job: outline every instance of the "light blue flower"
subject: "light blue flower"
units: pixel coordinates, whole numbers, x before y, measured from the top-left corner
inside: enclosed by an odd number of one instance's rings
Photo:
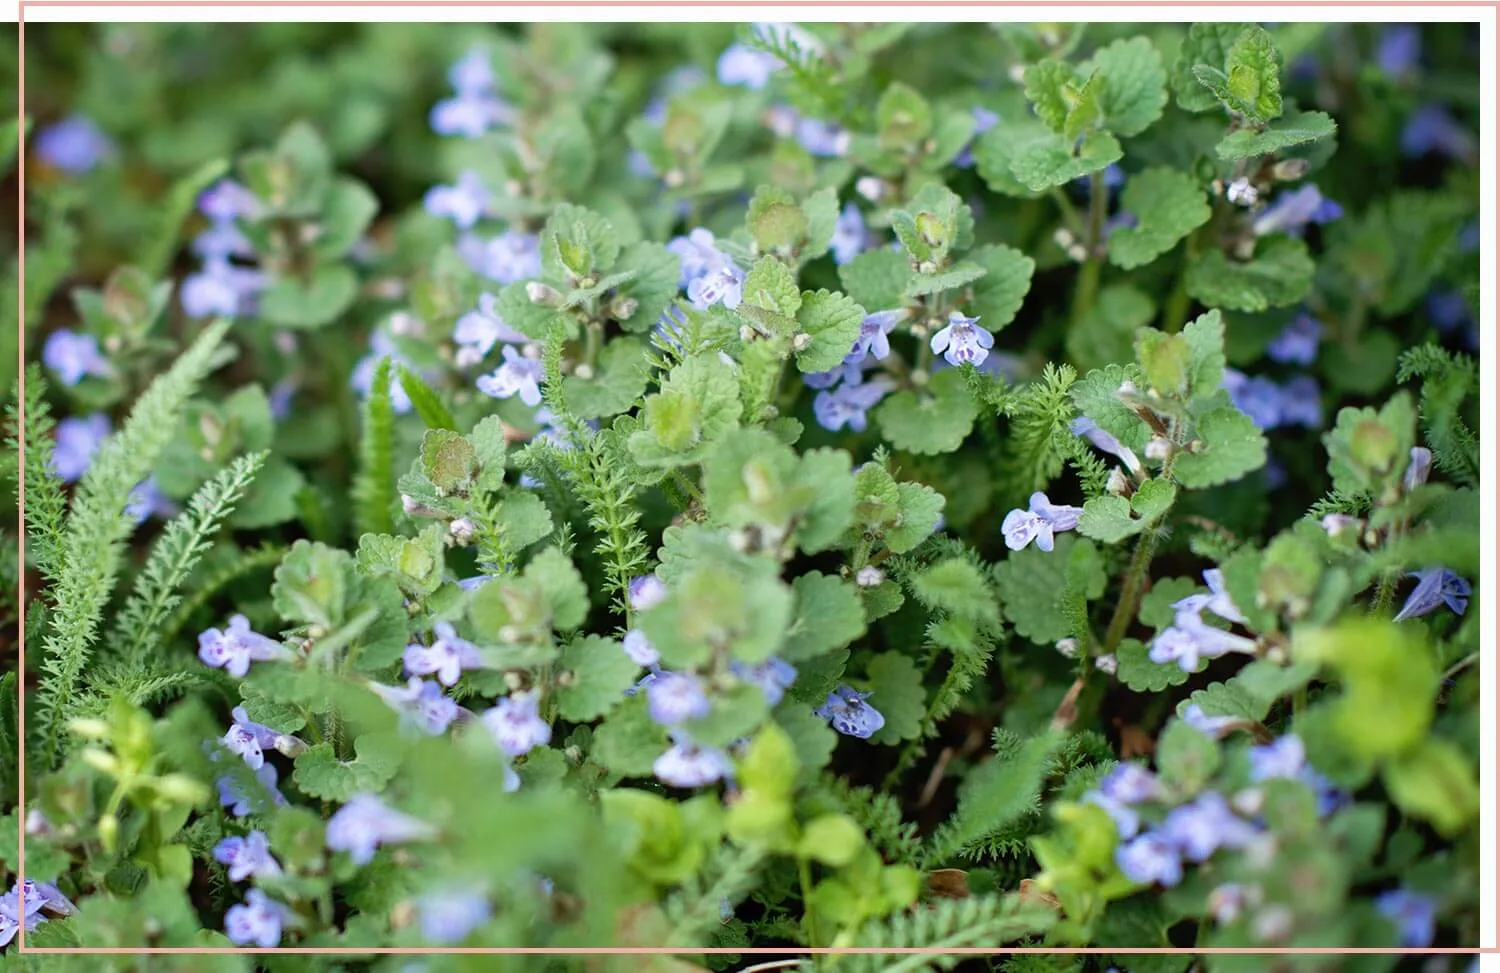
[[[836,222],[834,234],[830,242],[830,247],[835,264],[840,265],[847,264],[868,248],[870,241],[870,232],[863,214],[857,204],[851,201],[845,204]]]
[[[198,655],[201,661],[212,668],[222,668],[234,678],[242,678],[248,671],[251,662],[284,660],[292,658],[292,653],[280,642],[254,632],[250,627],[248,619],[242,613],[232,616],[225,630],[211,628],[200,633]]]
[[[371,682],[370,687],[383,701],[400,715],[403,727],[409,727],[429,736],[442,735],[459,715],[459,707],[453,700],[445,695],[440,684],[414,676],[409,679],[406,687],[390,686]]]
[[[480,718],[501,750],[510,757],[521,757],[537,746],[545,746],[551,740],[552,728],[539,714],[539,698],[535,691],[513,693],[482,714]]]
[[[347,851],[355,864],[364,865],[371,861],[377,848],[383,845],[404,843],[431,837],[435,832],[432,826],[421,820],[388,807],[378,796],[367,792],[355,795],[328,820],[325,833],[325,845],[332,851]]]
[[[1436,933],[1437,901],[1430,896],[1404,889],[1396,889],[1381,894],[1376,901],[1376,909],[1394,924],[1397,929],[1403,947],[1422,948],[1430,945]]]
[[[64,418],[57,424],[51,462],[51,471],[65,482],[75,482],[83,477],[98,449],[111,433],[111,424],[108,416],[101,412],[85,417]]]
[[[655,574],[634,577],[629,583],[627,589],[627,598],[630,605],[634,610],[645,611],[659,604],[666,599],[668,592],[666,584]]]
[[[282,874],[282,869],[270,851],[267,834],[259,830],[253,830],[243,837],[233,836],[224,838],[212,849],[215,860],[227,866],[228,875],[230,882],[239,882],[251,878],[273,877]]]
[[[870,313],[862,320],[860,331],[856,338],[848,359],[856,363],[862,363],[866,357],[872,357],[877,360],[885,360],[889,355],[891,350],[888,336],[900,322],[907,318],[907,311],[903,308],[899,308]]]
[[[215,256],[206,260],[200,270],[184,278],[179,295],[182,309],[189,317],[245,317],[253,314],[258,296],[271,282],[267,275],[255,269],[232,264],[225,257]]]
[[[1171,888],[1182,880],[1183,868],[1180,851],[1174,843],[1163,836],[1153,832],[1147,832],[1119,845],[1116,849],[1115,860],[1122,873],[1133,882],[1144,884],[1157,884]]]
[[[950,315],[948,325],[931,336],[931,350],[936,354],[942,354],[950,365],[972,364],[977,367],[983,364],[994,342],[993,336],[985,329],[978,326],[979,317],[967,317],[954,310]]]
[[[542,398],[540,383],[544,377],[544,367],[539,360],[525,356],[509,345],[502,347],[503,363],[492,373],[480,377],[476,383],[478,390],[494,398],[509,398],[516,395],[525,405],[534,407],[541,404]]]
[[[434,639],[430,645],[415,643],[408,645],[403,656],[404,671],[409,676],[436,675],[438,682],[445,686],[454,686],[465,669],[478,667],[483,663],[478,647],[473,643],[459,637],[453,625],[445,621],[438,621],[434,627]]]
[[[1208,736],[1217,738],[1232,727],[1242,721],[1234,717],[1228,716],[1213,716],[1206,714],[1199,704],[1190,704],[1181,715],[1181,719],[1188,725]]]
[[[729,309],[734,310],[741,304],[745,274],[734,264],[727,262],[690,282],[685,293],[695,310],[703,311],[716,304],[720,304]]]
[[[1252,224],[1253,231],[1258,237],[1278,232],[1300,237],[1309,223],[1321,225],[1342,217],[1343,209],[1337,203],[1324,197],[1316,185],[1308,183],[1290,192],[1284,192],[1256,216]]]
[[[970,168],[976,163],[972,151],[979,136],[988,131],[1000,122],[1000,115],[982,106],[975,106],[971,108],[974,125],[973,132],[974,137],[970,140],[953,160],[953,166],[960,168]]]
[[[1458,123],[1446,108],[1436,103],[1428,103],[1421,106],[1410,115],[1401,135],[1401,147],[1403,154],[1410,158],[1419,158],[1429,154],[1438,154],[1461,162],[1477,154],[1477,138],[1473,132]]]
[[[856,432],[863,432],[867,427],[869,410],[879,403],[894,385],[886,376],[879,376],[868,382],[847,382],[839,387],[818,392],[813,401],[814,416],[821,427],[830,431],[838,431],[846,426]]]
[[[1159,835],[1177,846],[1188,861],[1204,862],[1220,848],[1236,849],[1245,847],[1258,835],[1257,829],[1237,816],[1221,794],[1206,791],[1193,801],[1173,809],[1158,830]]]
[[[454,185],[434,185],[424,196],[424,209],[432,216],[451,220],[459,229],[470,229],[486,214],[489,203],[490,195],[478,173],[472,170],[464,170]]]
[[[1198,614],[1180,614],[1174,624],[1158,633],[1149,652],[1149,659],[1158,664],[1177,663],[1184,672],[1197,672],[1203,661],[1218,658],[1231,653],[1255,654],[1257,643],[1253,640],[1210,625],[1202,620]]]
[[[1028,509],[1014,509],[1009,512],[1002,523],[1001,530],[1009,550],[1022,550],[1034,540],[1039,550],[1050,553],[1054,548],[1054,533],[1075,529],[1082,514],[1082,507],[1052,504],[1044,492],[1037,491],[1031,495]]]
[[[221,805],[228,808],[232,816],[241,817],[252,813],[262,801],[268,801],[274,806],[285,806],[289,803],[278,787],[278,772],[273,764],[265,763],[254,773],[259,785],[259,793],[244,790],[233,775],[224,775],[217,779],[216,786]]]
[[[1236,408],[1245,413],[1260,430],[1267,430],[1275,428],[1282,423],[1282,392],[1280,386],[1272,380],[1263,376],[1249,377],[1234,369],[1226,368],[1224,372],[1224,386]]]
[[[464,233],[455,245],[459,255],[474,272],[502,285],[541,277],[540,239],[537,235],[511,229],[488,239],[475,233]]]
[[[1375,59],[1382,72],[1392,78],[1403,78],[1416,72],[1419,68],[1422,46],[1420,29],[1416,24],[1387,24],[1381,31]]]
[[[761,688],[768,705],[774,707],[780,703],[786,690],[792,686],[797,677],[797,671],[795,667],[779,658],[773,657],[760,663],[750,664],[737,661],[731,663],[731,671],[740,678]]]
[[[1133,450],[1125,446],[1113,435],[1102,428],[1087,416],[1079,416],[1072,421],[1069,428],[1075,435],[1085,438],[1096,448],[1119,458],[1133,474],[1142,468],[1139,459]]]
[[[638,665],[645,667],[654,667],[660,663],[660,654],[641,629],[631,629],[625,635],[622,642],[622,648],[626,655]]]
[[[64,385],[75,386],[89,375],[106,378],[113,374],[113,369],[100,350],[97,339],[91,335],[79,334],[67,329],[60,329],[49,335],[43,347],[42,356],[43,363],[52,370]]]
[[[720,749],[697,745],[683,734],[674,733],[672,746],[653,762],[653,773],[658,779],[670,786],[685,789],[702,787],[731,776],[733,769],[728,755]]]
[[[260,889],[251,889],[247,894],[246,901],[227,910],[225,918],[225,935],[236,945],[251,945],[267,948],[278,946],[282,937],[284,926],[290,922],[294,915],[289,908],[268,898]]]
[[[1273,361],[1285,364],[1311,365],[1315,359],[1324,329],[1322,323],[1308,314],[1304,313],[1299,315],[1282,330],[1267,346],[1267,356]]]
[[[700,679],[692,673],[661,671],[646,687],[649,715],[654,722],[666,726],[673,726],[688,720],[706,717],[711,712],[711,704]]]
[[[36,154],[49,165],[72,175],[82,175],[92,170],[113,153],[114,147],[112,142],[92,119],[79,113],[41,129],[35,138]]]
[[[1445,604],[1456,614],[1461,615],[1465,613],[1472,590],[1469,581],[1443,567],[1431,567],[1408,575],[1418,579],[1418,583],[1409,596],[1394,620],[1401,621],[1428,614]]]
[[[437,945],[453,945],[463,942],[473,930],[487,922],[492,914],[492,907],[488,897],[474,889],[453,888],[428,892],[417,899],[418,924],[424,939]]]
[[[816,711],[817,715],[826,720],[838,733],[866,740],[885,725],[885,717],[866,701],[873,693],[861,693],[846,685],[839,685]]]
[[[264,749],[274,749],[281,734],[269,727],[251,721],[244,706],[237,706],[232,710],[233,723],[221,740],[229,751],[240,756],[251,769],[258,770],[264,763]]]

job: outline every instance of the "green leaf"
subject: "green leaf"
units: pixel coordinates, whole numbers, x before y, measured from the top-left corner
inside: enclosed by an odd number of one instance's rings
[[[1380,409],[1344,407],[1338,414],[1334,427],[1322,436],[1328,454],[1328,470],[1334,489],[1341,493],[1379,495],[1394,488],[1404,473],[1411,448],[1415,443],[1416,412],[1409,394],[1401,390]]]
[[[518,552],[551,534],[554,526],[550,512],[541,498],[532,491],[521,488],[510,490],[499,503],[495,518],[505,542],[511,551]]]
[[[731,367],[711,353],[689,357],[674,368],[659,392],[648,397],[643,410],[644,428],[630,436],[629,448],[636,461],[644,466],[677,466],[700,461],[713,441],[738,424],[741,410],[738,381]]]
[[[1038,143],[1051,141],[1054,137],[1047,125],[1037,118],[1025,117],[1017,119],[1004,119],[977,139],[973,150],[977,171],[992,191],[1007,196],[1026,198],[1037,196],[1045,190],[1032,189],[1020,180],[1015,170],[1015,165],[1023,150]]]
[[[894,554],[908,553],[934,532],[946,502],[944,497],[931,488],[919,483],[903,482],[896,485],[899,514],[895,522],[884,530],[883,539],[887,548]]]
[[[832,187],[825,187],[806,198],[800,206],[807,220],[806,242],[799,253],[799,260],[804,263],[819,258],[828,252],[835,233],[840,212],[837,191]]]
[[[329,801],[342,802],[362,791],[378,792],[393,778],[400,761],[399,750],[388,741],[374,734],[367,734],[354,739],[355,761],[338,760],[330,743],[315,744],[296,758],[293,780],[299,789],[309,796]]]
[[[1221,313],[1215,308],[1187,323],[1182,332],[1188,351],[1187,366],[1188,388],[1193,399],[1201,401],[1215,399],[1223,387],[1226,359],[1224,350],[1225,326]]]
[[[797,854],[799,858],[811,859],[836,868],[850,864],[866,844],[864,832],[852,818],[841,814],[824,814],[806,823],[798,845]]]
[[[1098,78],[1103,81],[1100,103],[1104,127],[1116,135],[1127,137],[1139,134],[1160,118],[1167,101],[1166,83],[1167,75],[1160,54],[1148,37],[1138,36],[1133,38],[1117,40],[1097,52],[1090,63]]]
[[[1062,600],[1067,588],[1067,571],[1075,545],[1085,545],[1092,549],[1092,542],[1070,533],[1056,537],[1054,552],[1043,552],[1033,547],[1013,552],[993,568],[993,575],[1006,618],[1020,635],[1038,644],[1050,646],[1074,633],[1062,608]],[[1108,578],[1102,562],[1095,557],[1085,563],[1083,591],[1087,599],[1092,600],[1103,596]]]
[[[746,226],[759,252],[769,253],[790,251],[805,240],[809,227],[808,216],[788,192],[768,185],[758,187],[749,205],[746,220]]]
[[[1207,306],[1239,311],[1258,312],[1274,307],[1284,307],[1302,300],[1311,288],[1315,267],[1304,241],[1280,233],[1258,239],[1253,258],[1246,262],[1232,261],[1219,250],[1210,249],[1189,266],[1186,285],[1190,296]]]
[[[849,353],[866,314],[865,309],[843,294],[821,290],[815,292],[803,292],[801,305],[795,315],[799,330],[798,343],[802,341],[801,335],[808,335],[810,340],[795,352],[798,369],[805,373],[825,372],[837,367]]]
[[[1205,112],[1219,107],[1219,99],[1195,77],[1194,68],[1202,65],[1223,73],[1228,59],[1228,52],[1240,35],[1252,25],[1245,23],[1213,23],[1192,23],[1172,69],[1172,86],[1179,106],[1188,112]]]
[[[901,253],[889,248],[880,248],[866,251],[838,268],[839,278],[844,292],[859,305],[867,309],[881,310],[892,309],[902,306],[907,286],[913,274],[909,259]]]
[[[443,429],[457,431],[456,421],[438,393],[434,390],[417,374],[403,364],[396,363],[400,384],[413,404],[413,409],[429,429]]]
[[[986,272],[984,268],[970,261],[965,260],[943,270],[932,273],[917,273],[909,281],[905,296],[910,297],[918,297],[940,293],[961,288],[983,277]]]
[[[300,540],[292,546],[275,570],[271,591],[274,609],[279,616],[290,621],[331,629],[342,619],[347,595],[346,563],[350,560],[348,554],[323,544]]]
[[[871,704],[886,718],[883,727],[869,739],[876,743],[892,745],[904,740],[913,740],[920,737],[926,708],[926,695],[921,672],[910,657],[898,652],[885,652],[871,658],[866,668]]]
[[[1108,284],[1101,289],[1093,306],[1077,324],[1069,328],[1065,340],[1068,360],[1084,371],[1100,368],[1116,361],[1129,361],[1133,356],[1133,340],[1135,332],[1150,323],[1157,315],[1157,306],[1143,290],[1129,283]]]
[[[1200,590],[1201,586],[1191,578],[1177,577],[1154,579],[1149,590],[1143,597],[1138,615],[1141,624],[1159,630],[1167,627],[1174,623],[1175,611],[1172,607],[1173,603]]]
[[[1076,92],[1078,78],[1072,66],[1059,60],[1047,59],[1033,64],[1027,67],[1024,74],[1025,93],[1035,110],[1037,117],[1055,132],[1063,132],[1069,113],[1077,99]]]
[[[792,586],[796,596],[796,613],[787,631],[779,656],[792,663],[817,657],[846,646],[864,634],[866,626],[864,609],[855,588],[841,579],[814,571],[795,578]]]
[[[1116,138],[1108,132],[1096,132],[1087,136],[1076,148],[1059,134],[1019,144],[1009,166],[1015,179],[1030,191],[1039,192],[1067,184],[1073,180],[1103,170],[1123,157],[1123,150]]]
[[[1111,262],[1125,269],[1132,269],[1149,263],[1171,250],[1184,237],[1207,222],[1212,214],[1204,192],[1192,175],[1164,167],[1154,167],[1130,178],[1122,195],[1122,207],[1137,216],[1137,226],[1116,230],[1109,236],[1108,245]]]
[[[587,616],[589,605],[588,588],[579,572],[567,555],[555,547],[548,547],[533,557],[525,571],[525,578],[534,583],[544,594],[550,608],[553,627],[560,631],[572,630],[582,625]]]
[[[608,417],[630,410],[644,393],[650,378],[650,368],[642,342],[638,339],[623,336],[614,338],[605,345],[594,367],[596,372],[586,380],[575,373],[563,379],[564,394],[569,408],[577,418],[587,420]]]
[[[564,203],[557,207],[543,228],[540,244],[544,276],[559,283],[601,275],[613,268],[620,255],[620,245],[617,233],[606,218],[598,213],[580,206]],[[506,316],[506,321],[519,328],[523,327]]]
[[[475,448],[467,439],[452,431],[443,429],[429,429],[423,435],[420,448],[422,471],[440,497],[452,494],[466,495],[479,469],[479,462]]]
[[[1183,793],[1194,794],[1207,784],[1223,760],[1217,741],[1181,720],[1169,723],[1158,740],[1155,756],[1158,771],[1164,782],[1181,789]]]
[[[1478,817],[1480,810],[1480,793],[1477,781],[1477,769],[1460,748],[1442,738],[1430,737],[1383,768],[1383,780],[1392,800],[1405,814],[1429,822],[1438,833],[1449,839],[1458,837]]]
[[[681,270],[681,258],[661,244],[646,242],[637,242],[625,247],[612,269],[619,273],[633,273],[634,277],[617,290],[620,295],[636,301],[636,308],[633,314],[619,320],[625,330],[642,334],[652,329],[677,297]]]
[[[375,195],[366,185],[352,178],[341,177],[334,180],[322,208],[319,235],[313,246],[313,252],[325,260],[334,260],[344,256],[362,237],[379,210],[379,202]]]
[[[1336,671],[1343,690],[1337,697],[1320,701],[1319,708],[1325,707],[1336,743],[1357,759],[1367,761],[1398,758],[1421,745],[1433,721],[1435,696],[1441,678],[1433,655],[1420,627],[1399,624],[1371,616],[1352,616],[1329,627],[1295,630],[1291,655],[1298,662],[1320,663]]]
[[[1127,537],[1140,533],[1168,511],[1176,497],[1176,488],[1165,479],[1151,479],[1142,484],[1130,500],[1118,496],[1108,495],[1093,498],[1085,502],[1078,526],[1079,532],[1085,536],[1108,543],[1117,543]]]
[[[1175,663],[1156,663],[1149,659],[1150,646],[1135,639],[1124,639],[1114,653],[1118,664],[1117,673],[1118,679],[1134,692],[1143,693],[1157,693],[1174,686],[1180,685],[1187,681],[1190,675]]]
[[[979,410],[968,389],[963,368],[948,368],[933,374],[923,394],[904,390],[888,396],[876,408],[875,417],[883,436],[898,449],[920,455],[947,453],[958,449],[971,430]]]
[[[999,243],[977,248],[968,254],[968,260],[982,268],[986,273],[972,287],[973,298],[965,304],[971,316],[979,316],[984,327],[995,334],[1015,319],[1030,288],[1036,261],[1016,249]]]
[[[1202,446],[1196,450],[1184,451],[1178,455],[1173,472],[1179,483],[1190,489],[1200,489],[1236,480],[1265,465],[1267,445],[1265,438],[1249,417],[1231,405],[1207,413],[1196,423],[1195,432]]]
[[[1277,153],[1286,149],[1322,140],[1333,136],[1337,129],[1335,121],[1324,112],[1312,111],[1298,113],[1270,124],[1262,130],[1242,129],[1231,133],[1217,144],[1216,153],[1222,160],[1236,160]]]
[[[1270,34],[1263,28],[1254,26],[1242,33],[1227,52],[1225,66],[1227,78],[1228,106],[1253,122],[1267,122],[1280,116],[1283,110],[1280,86],[1281,54]]]
[[[528,337],[542,342],[558,331],[569,338],[576,336],[578,329],[577,322],[569,316],[561,314],[555,309],[534,303],[526,293],[526,283],[518,281],[501,288],[496,296],[495,308],[500,317],[510,326]]]
[[[358,293],[358,279],[352,268],[339,264],[318,267],[306,283],[297,278],[283,278],[273,281],[260,295],[258,305],[260,317],[269,324],[291,329],[306,330],[321,328],[334,322],[348,310]]]
[[[592,760],[614,773],[627,777],[650,777],[654,760],[668,748],[667,730],[650,718],[646,694],[640,693],[626,699],[614,708],[594,734],[590,756]]]
[[[897,81],[886,88],[876,105],[875,118],[878,145],[884,150],[910,155],[919,155],[920,144],[929,134],[933,125],[932,111],[926,99],[914,89]]]
[[[625,652],[617,641],[595,635],[587,635],[573,642],[563,650],[561,665],[570,675],[556,695],[559,716],[574,723],[588,722],[606,715],[627,698],[623,695],[639,678],[640,668]]]
[[[1093,370],[1070,387],[1069,394],[1079,412],[1095,421],[1098,425],[1132,449],[1141,450],[1149,438],[1149,429],[1145,422],[1121,400],[1118,390],[1126,380],[1139,387],[1146,381],[1139,367],[1134,364],[1127,365],[1111,364],[1102,368]]]

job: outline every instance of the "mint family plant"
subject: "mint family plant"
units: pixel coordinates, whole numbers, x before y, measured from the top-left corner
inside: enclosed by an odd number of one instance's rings
[[[132,24],[29,34],[45,77],[27,143],[26,378],[11,407],[7,485],[25,489],[25,550],[5,556],[7,631],[25,614],[26,667],[5,672],[0,738],[27,758],[0,778],[10,870],[24,830],[26,881],[0,899],[0,941],[57,947],[660,946],[685,955],[628,958],[651,969],[740,968],[752,961],[701,947],[1098,945],[1122,955],[972,958],[974,969],[1260,970],[1259,956],[1127,955],[1131,947],[1471,945],[1478,940],[1479,574],[1477,34],[1459,25],[1206,24],[287,26],[244,30]],[[152,969],[494,969],[536,959],[435,953],[418,956],[151,956]],[[803,958],[807,969],[951,969],[957,956],[858,954]],[[1285,969],[1392,968],[1396,956],[1280,957]],[[46,970],[70,960],[8,949],[0,970]],[[552,956],[549,969],[625,965],[626,958]],[[147,957],[119,956],[99,968],[145,969]]]

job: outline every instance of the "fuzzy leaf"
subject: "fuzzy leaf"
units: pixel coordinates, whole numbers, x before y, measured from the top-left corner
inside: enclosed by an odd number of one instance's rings
[[[871,737],[872,742],[892,745],[904,740],[915,740],[921,735],[922,722],[926,709],[926,692],[919,669],[910,657],[898,652],[886,652],[871,658],[866,668],[870,696],[869,704],[877,709],[885,719],[885,723],[879,731]]]
[[[1249,417],[1230,405],[1208,413],[1198,421],[1195,431],[1204,446],[1199,452],[1184,452],[1178,456],[1173,472],[1179,482],[1190,489],[1200,489],[1233,481],[1263,466],[1266,461],[1267,441]]]
[[[1333,119],[1323,111],[1302,112],[1273,122],[1262,130],[1242,129],[1229,134],[1216,147],[1216,154],[1223,160],[1236,160],[1280,152],[1286,149],[1332,137],[1337,132],[1337,126]]]
[[[564,719],[578,723],[588,722],[606,715],[626,698],[624,694],[639,678],[640,668],[625,652],[617,641],[595,635],[588,635],[573,642],[563,650],[561,666],[571,674],[571,680],[557,691],[558,714]]]
[[[972,287],[973,298],[965,304],[970,315],[980,317],[982,325],[994,334],[1014,320],[1030,288],[1036,261],[1016,249],[999,243],[977,248],[968,254],[968,259],[986,272]]]
[[[849,262],[839,267],[838,273],[843,290],[853,300],[866,309],[881,310],[899,307],[903,302],[907,286],[913,274],[909,260],[901,253],[888,248],[878,248],[862,253]]]
[[[1020,635],[1038,644],[1051,645],[1073,633],[1061,605],[1066,586],[1068,567],[1074,545],[1093,546],[1091,541],[1067,533],[1056,537],[1054,552],[1043,552],[1033,547],[1011,552],[992,570],[1006,618]],[[1094,557],[1084,575],[1083,591],[1089,601],[1103,596],[1108,577],[1101,561]]]
[[[1245,23],[1232,22],[1224,23],[1193,23],[1180,49],[1172,70],[1172,86],[1179,106],[1188,112],[1205,112],[1219,107],[1219,101],[1210,90],[1196,78],[1194,67],[1204,66],[1223,73],[1228,57],[1228,52],[1240,35],[1252,25]]]
[[[816,572],[811,572],[795,579],[792,586],[796,596],[796,611],[779,655],[791,663],[817,657],[848,645],[865,632],[865,616],[863,607],[854,587],[838,578]]]
[[[296,758],[293,780],[304,794],[324,800],[342,802],[360,792],[379,792],[393,777],[400,762],[399,750],[377,735],[367,734],[354,739],[355,760],[343,762],[337,758],[331,745],[327,743],[316,744]]]
[[[1104,83],[1100,98],[1104,127],[1114,134],[1127,137],[1140,134],[1160,117],[1167,101],[1166,83],[1167,77],[1160,53],[1148,38],[1139,36],[1115,41],[1095,54],[1090,64]]]
[[[1315,268],[1304,241],[1282,234],[1276,234],[1259,239],[1252,260],[1245,262],[1232,261],[1217,249],[1209,250],[1190,266],[1186,276],[1189,295],[1207,306],[1239,311],[1258,312],[1293,304],[1305,297],[1312,284]]]
[[[898,449],[921,455],[951,452],[959,448],[973,427],[978,410],[965,381],[962,368],[948,368],[933,375],[923,395],[904,390],[886,397],[876,409],[875,416],[883,436]]]
[[[1108,246],[1111,262],[1125,269],[1132,269],[1149,263],[1171,250],[1177,242],[1208,221],[1212,212],[1207,202],[1205,193],[1193,176],[1170,168],[1155,167],[1131,177],[1122,195],[1122,207],[1137,216],[1137,226],[1115,230],[1109,237]]]
[[[811,336],[810,343],[795,352],[798,369],[807,374],[828,371],[838,366],[849,353],[866,313],[865,309],[843,294],[821,290],[815,292],[803,292],[801,304],[795,315],[800,333]]]
[[[1133,691],[1140,693],[1158,693],[1170,687],[1180,685],[1188,680],[1189,674],[1174,663],[1158,664],[1149,659],[1149,646],[1135,639],[1124,639],[1115,653],[1118,664],[1117,675],[1120,681]]]

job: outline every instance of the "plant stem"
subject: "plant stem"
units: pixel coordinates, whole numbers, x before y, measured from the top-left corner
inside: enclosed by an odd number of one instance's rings
[[[1087,256],[1077,281],[1070,320],[1075,327],[1092,308],[1098,292],[1102,268],[1102,262],[1100,250],[1108,198],[1108,193],[1104,186],[1102,172],[1094,172],[1090,178],[1090,195],[1088,233],[1086,242]]]
[[[1156,531],[1149,526],[1142,534],[1134,551],[1116,609],[1107,630],[1104,647],[1106,654],[1112,653],[1116,650],[1137,610],[1146,576],[1157,542]]]
[[[819,935],[816,916],[811,904],[812,886],[810,860],[799,856],[798,861],[798,873],[804,909],[804,917],[807,927],[808,945],[815,947],[820,943],[821,939]]]
[[[1186,319],[1190,304],[1190,300],[1187,289],[1187,276],[1188,270],[1198,252],[1198,235],[1195,231],[1188,237],[1180,270],[1173,289],[1163,306],[1162,317],[1162,329],[1168,333],[1175,333],[1180,331]]]

